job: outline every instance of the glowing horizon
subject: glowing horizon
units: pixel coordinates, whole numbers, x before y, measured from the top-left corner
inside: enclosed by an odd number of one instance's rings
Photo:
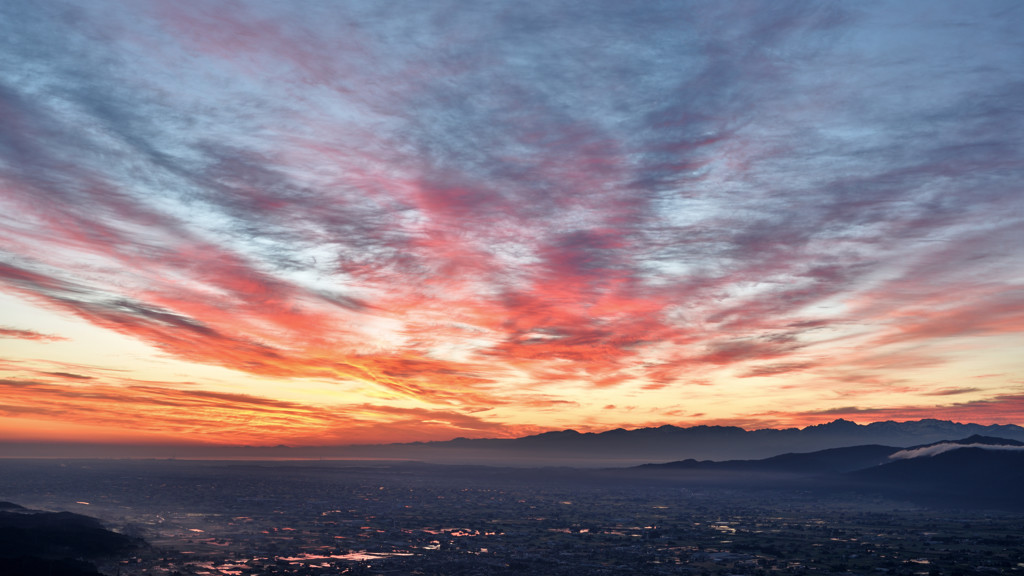
[[[806,426],[843,418],[859,422],[935,418],[983,424],[1024,424],[1024,67],[1024,12],[1014,3],[877,2],[873,4],[621,2],[315,3],[303,7],[262,1],[81,3],[54,1],[0,7],[0,441],[187,442],[254,445],[367,443],[519,436],[546,431],[724,424],[752,428]]]

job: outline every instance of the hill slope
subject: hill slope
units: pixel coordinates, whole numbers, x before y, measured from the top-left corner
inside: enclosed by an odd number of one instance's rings
[[[94,518],[68,512],[46,512],[27,509],[12,503],[0,502],[0,574],[7,576],[99,576],[93,561],[103,558],[122,555],[140,544],[138,540],[107,530]]]

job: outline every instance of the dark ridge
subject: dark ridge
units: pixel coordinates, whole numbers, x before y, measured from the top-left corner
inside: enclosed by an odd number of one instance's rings
[[[977,447],[965,447],[933,455],[896,460],[879,466],[851,472],[847,476],[862,486],[892,496],[928,505],[949,508],[987,507],[1006,510],[1024,510],[1024,492],[1020,489],[1024,484],[1024,450],[996,450]]]
[[[49,512],[30,510],[15,504],[5,502],[0,504],[0,574],[7,576],[91,576],[99,574],[93,562],[100,559],[120,556],[144,544],[141,540],[107,530],[94,518],[68,512]]]
[[[970,445],[977,444],[997,446],[1024,446],[1024,443],[1016,440],[975,434],[966,438],[955,440],[942,440],[928,444],[910,447],[908,450],[923,448],[945,444],[951,444]]]
[[[68,558],[53,559],[25,556],[15,558],[0,558],[0,574],[7,576],[103,576],[92,563]]]
[[[888,461],[889,456],[901,450],[900,448],[878,445],[864,445],[823,450],[807,453],[789,453],[758,460],[699,461],[692,459],[661,464],[648,464],[637,467],[644,469],[663,469],[784,472],[806,474],[830,474],[848,472],[882,464]]]
[[[809,453],[789,453],[765,459],[761,461],[766,467],[794,472],[815,473],[837,473],[848,472],[885,463],[890,455],[901,449],[893,447],[874,444],[821,450]]]
[[[895,459],[890,457],[904,449],[879,445],[868,445],[831,449],[807,453],[790,453],[759,460],[701,461],[690,459],[662,464],[648,464],[631,470],[678,475],[679,480],[691,483],[714,481],[722,485],[753,487],[771,482],[771,486],[783,486],[825,493],[836,492],[870,494],[937,508],[1023,511],[1024,505],[1024,450],[988,448],[976,445],[999,446],[1024,446],[1022,442],[1001,438],[976,435],[962,439],[943,441],[916,447],[925,448],[950,444],[963,446],[934,454]]]

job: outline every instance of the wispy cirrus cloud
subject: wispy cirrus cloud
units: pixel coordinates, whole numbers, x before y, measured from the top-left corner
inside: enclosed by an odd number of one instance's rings
[[[472,435],[511,436],[534,432],[536,428],[508,426],[488,422],[482,418],[456,411],[434,410],[370,404],[354,404],[341,411],[259,396],[194,389],[184,389],[138,382],[115,385],[82,382],[71,386],[39,381],[0,379],[4,399],[0,404],[0,417],[24,416],[54,418],[78,424],[110,427],[117,430],[141,429],[158,431],[167,437],[219,444],[259,443],[270,437],[294,444],[317,445],[401,441],[416,429],[421,439],[445,439],[455,430]]]
[[[267,2],[91,4],[10,2],[2,8],[0,105],[0,284],[53,310],[138,339],[179,359],[264,376],[362,382],[394,396],[465,414],[544,393],[572,403],[579,389],[665,395],[699,381],[720,387],[787,377],[839,382],[893,383],[922,368],[960,362],[938,345],[951,339],[999,339],[1007,350],[1022,331],[1020,274],[1024,135],[1019,11],[910,3],[858,7],[800,2],[773,5],[654,2],[638,7],[612,2],[395,6],[360,3],[295,7]]]
[[[67,339],[65,337],[49,334],[45,334],[32,330],[28,330],[5,327],[0,327],[0,338],[9,338],[40,341],[62,341]]]

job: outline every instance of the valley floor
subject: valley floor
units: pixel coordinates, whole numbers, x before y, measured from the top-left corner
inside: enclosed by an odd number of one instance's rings
[[[110,575],[151,575],[494,574],[1024,574],[1024,515],[998,511],[939,511],[859,493],[818,493],[780,486],[723,484],[679,475],[644,476],[562,469],[518,470],[401,464],[287,463],[0,460],[0,498],[34,508],[72,511],[97,517],[116,530],[145,538],[151,546],[129,559],[111,560],[100,568]]]

